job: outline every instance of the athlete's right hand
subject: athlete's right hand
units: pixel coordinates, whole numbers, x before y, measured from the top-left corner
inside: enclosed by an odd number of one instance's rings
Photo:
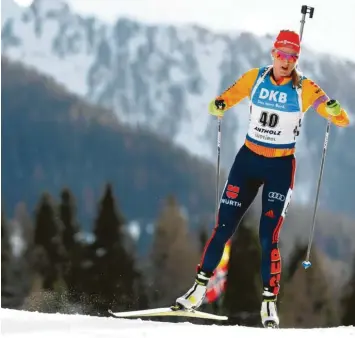
[[[209,112],[210,114],[218,117],[221,118],[224,116],[226,105],[224,101],[225,100],[214,100],[210,102],[209,107]]]

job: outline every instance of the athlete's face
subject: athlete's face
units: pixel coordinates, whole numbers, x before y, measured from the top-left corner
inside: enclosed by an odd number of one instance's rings
[[[274,48],[272,51],[273,60],[273,65],[275,73],[279,76],[283,77],[290,76],[290,75],[292,71],[296,66],[299,55],[294,52],[291,48],[283,47],[277,49]]]

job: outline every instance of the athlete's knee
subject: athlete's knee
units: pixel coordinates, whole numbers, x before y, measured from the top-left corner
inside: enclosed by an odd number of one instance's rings
[[[212,236],[211,241],[212,243],[212,241],[217,244],[224,245],[232,235],[234,231],[234,227],[228,224],[223,223],[219,223],[214,230],[214,232]]]
[[[230,206],[225,205],[220,207],[217,227],[215,229],[215,236],[218,236],[219,238],[223,238],[227,240],[232,236],[237,226],[239,221],[239,217],[236,217],[235,212],[234,213],[231,206]]]
[[[206,243],[203,255],[200,263],[201,269],[205,272],[213,272],[217,266],[223,254],[224,249],[226,244],[230,237],[230,231],[225,227],[219,225],[215,227],[215,228],[208,242]]]
[[[265,248],[265,250],[271,250],[275,244],[279,242],[280,233],[284,222],[284,217],[280,214],[276,212],[271,209],[271,210],[264,212],[261,218],[259,232],[261,246]]]

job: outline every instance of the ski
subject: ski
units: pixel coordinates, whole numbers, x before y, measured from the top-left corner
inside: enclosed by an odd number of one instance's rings
[[[177,309],[173,307],[167,307],[165,308],[159,308],[143,310],[136,311],[118,312],[114,312],[109,309],[108,311],[111,316],[116,318],[143,317],[171,316],[189,317],[205,319],[216,320],[228,320],[228,316],[222,316],[200,311],[192,310],[181,309]]]

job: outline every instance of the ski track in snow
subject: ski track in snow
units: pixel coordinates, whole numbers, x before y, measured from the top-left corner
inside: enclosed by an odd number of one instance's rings
[[[313,337],[335,338],[348,337],[355,337],[355,327],[341,327],[317,329],[274,329],[252,328],[236,326],[198,325],[187,323],[178,323],[180,324],[154,322],[132,319],[101,318],[97,317],[78,315],[48,314],[5,309],[1,309],[1,336],[5,337],[18,338],[22,337],[31,338],[46,338],[50,337],[55,338],[87,338],[94,337],[103,338],[107,337],[124,338],[139,338],[194,337],[215,338],[217,335],[229,337],[241,337],[245,338],[260,337],[260,333],[265,338],[273,338],[282,337],[293,338],[302,336],[302,338]]]

